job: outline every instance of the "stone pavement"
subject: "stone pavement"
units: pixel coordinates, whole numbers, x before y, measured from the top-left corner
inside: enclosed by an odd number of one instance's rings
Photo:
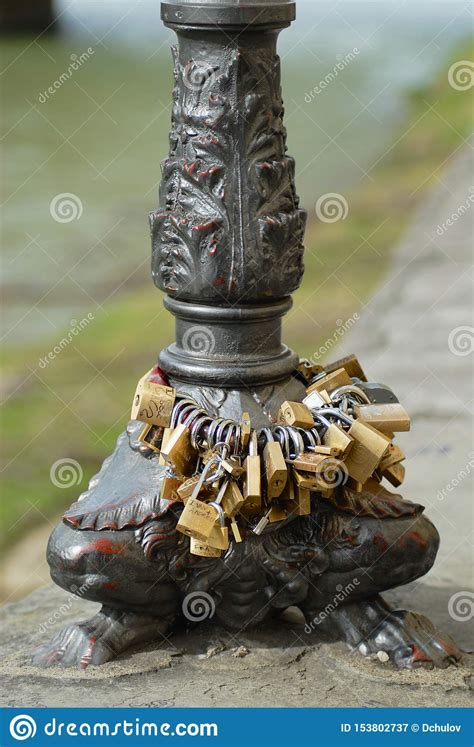
[[[424,504],[441,533],[442,543],[436,566],[423,580],[385,595],[388,601],[428,614],[439,628],[451,634],[466,651],[472,646],[469,621],[473,606],[472,579],[472,473],[474,469],[471,416],[472,392],[472,342],[471,248],[474,207],[470,201],[472,168],[466,150],[460,152],[415,218],[413,226],[395,253],[392,267],[359,321],[332,357],[356,351],[370,376],[392,386],[413,417],[413,431],[398,439],[408,456],[405,495]],[[30,649],[68,622],[89,617],[98,606],[75,599],[50,586],[2,609],[3,623],[0,639],[2,692],[0,704],[11,706],[355,706],[469,706],[473,678],[466,666],[441,670],[394,671],[390,664],[348,653],[343,644],[328,644],[306,634],[294,610],[281,625],[234,637],[209,623],[190,634],[181,633],[99,668],[82,671],[56,668],[42,671],[29,666]]]

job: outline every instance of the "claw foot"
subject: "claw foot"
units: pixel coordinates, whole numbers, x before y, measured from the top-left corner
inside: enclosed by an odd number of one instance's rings
[[[38,647],[32,657],[33,665],[45,668],[55,665],[84,669],[89,665],[101,665],[111,660],[134,644],[149,641],[159,637],[160,633],[165,634],[169,627],[167,622],[159,619],[113,609],[102,608],[94,617],[87,621],[68,625],[57,633],[49,642]]]
[[[393,610],[379,597],[371,600],[352,604],[342,605],[335,613],[337,627],[353,650],[357,650],[365,656],[383,651],[387,653],[393,665],[399,668],[437,667],[442,668],[462,662],[463,654],[450,637],[439,632],[425,615],[402,610]]]

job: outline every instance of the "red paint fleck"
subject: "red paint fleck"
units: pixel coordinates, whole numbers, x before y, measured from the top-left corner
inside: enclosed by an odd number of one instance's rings
[[[218,249],[218,246],[219,245],[215,244],[208,250],[208,254],[213,257],[216,253]]]
[[[225,279],[221,276],[219,276],[215,279],[214,284],[216,286],[220,286],[225,284]]]
[[[125,551],[125,547],[123,544],[114,542],[104,538],[100,538],[91,542],[82,549],[82,554],[89,551],[93,551],[98,552],[103,555],[115,555],[123,553]]]
[[[423,651],[414,644],[412,644],[412,660],[413,662],[422,661],[430,661],[429,657],[427,657]]]
[[[193,225],[193,230],[201,231],[213,229],[216,225],[216,221],[211,221],[211,222],[200,224]]]
[[[119,584],[117,581],[111,581],[103,584],[103,588],[106,589],[110,590],[114,590],[118,588]]]
[[[166,374],[159,366],[155,366],[151,371],[147,379],[148,381],[165,386],[169,386],[169,382],[167,378]]]
[[[237,287],[237,284],[235,280],[232,280],[230,284],[230,289],[233,290]]]
[[[88,665],[90,661],[94,644],[95,644],[97,639],[96,636],[91,636],[88,641],[88,647],[86,651],[82,657],[80,661],[79,666],[81,669],[85,669]]]
[[[380,551],[384,552],[388,549],[388,545],[383,537],[379,535],[375,535],[373,539],[373,543]]]
[[[414,531],[408,534],[408,537],[412,539],[419,545],[424,549],[427,548],[428,544],[426,540],[418,533],[418,532]]]

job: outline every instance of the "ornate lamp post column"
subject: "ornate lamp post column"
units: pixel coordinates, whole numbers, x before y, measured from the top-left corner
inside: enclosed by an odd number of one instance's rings
[[[287,156],[280,83],[280,63],[276,52],[277,34],[295,18],[294,1],[224,0],[199,3],[184,1],[162,4],[162,19],[177,32],[178,45],[173,49],[175,82],[169,155],[163,162],[159,209],[151,215],[153,250],[152,268],[155,284],[168,294],[164,304],[176,317],[176,342],[160,354],[160,364],[174,382],[197,398],[205,396],[225,416],[240,417],[242,410],[249,411],[256,425],[267,425],[283,400],[301,398],[304,388],[292,375],[298,362],[296,354],[281,343],[281,319],[291,306],[290,294],[301,283],[305,213],[300,209],[294,183],[294,160]]]

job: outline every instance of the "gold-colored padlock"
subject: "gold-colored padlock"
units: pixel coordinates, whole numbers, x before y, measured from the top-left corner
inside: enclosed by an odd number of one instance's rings
[[[194,491],[200,479],[200,475],[195,475],[181,482],[181,485],[177,488],[177,492],[181,500],[185,503],[190,498]]]
[[[327,373],[331,373],[337,369],[344,368],[349,376],[358,378],[363,381],[367,381],[366,376],[357,358],[354,354],[350,354],[328,365],[325,365],[325,369]]]
[[[323,365],[316,364],[312,364],[309,360],[303,359],[298,363],[297,370],[309,383],[314,376],[318,375],[324,371]]]
[[[207,544],[211,547],[221,550],[227,550],[229,546],[228,529],[226,526],[218,525],[214,525],[210,534],[207,540]]]
[[[206,544],[219,515],[215,505],[198,500],[195,496],[191,496],[187,501],[179,519],[176,528],[180,532],[203,542]]]
[[[395,463],[389,466],[383,470],[382,475],[395,487],[399,487],[403,483],[405,476],[405,467],[400,463]]]
[[[131,412],[131,419],[137,420],[158,426],[165,427],[169,427],[176,396],[176,390],[172,387],[154,383],[142,377],[138,383],[133,402]]]
[[[396,444],[391,443],[389,447],[387,452],[380,463],[379,470],[382,472],[389,467],[400,462],[405,460],[406,456],[400,447]]]
[[[243,540],[238,524],[235,519],[234,517],[231,521],[231,529],[234,539],[237,543],[241,543]]]
[[[203,557],[216,558],[221,557],[222,551],[217,548],[211,547],[209,545],[198,540],[191,536],[190,541],[190,552],[191,554]]]
[[[337,469],[335,468],[341,466],[340,461],[327,455],[315,453],[316,452],[304,452],[294,459],[291,464],[296,470],[306,472],[322,474],[326,465],[330,465],[332,470]]]
[[[249,446],[249,453],[245,460],[244,465],[245,469],[244,486],[243,493],[245,501],[245,512],[250,514],[260,509],[262,500],[261,481],[261,461],[258,449],[257,433],[253,430]]]
[[[294,498],[287,503],[288,512],[294,515],[299,516],[307,515],[311,513],[311,491],[307,488],[301,487],[297,487],[294,492]]]
[[[313,391],[317,391],[320,393],[324,390],[329,393],[334,390],[342,386],[351,385],[352,381],[346,370],[343,368],[338,368],[320,379],[319,379],[306,390],[307,395],[310,395]]]
[[[150,449],[155,452],[160,453],[165,431],[165,428],[149,424],[145,424],[142,429],[138,437],[139,441],[144,444]]]
[[[327,429],[324,434],[323,440],[325,445],[339,449],[342,456],[346,456],[350,450],[353,444],[353,438],[346,433],[341,427],[335,424],[331,424]]]
[[[316,454],[326,456],[339,457],[341,454],[341,449],[337,447],[333,447],[324,445],[318,445],[314,447],[313,452]]]
[[[191,476],[195,471],[198,453],[191,444],[190,434],[188,428],[183,424],[179,424],[176,428],[172,429],[161,449],[161,457],[167,465],[171,467],[177,475],[185,477]]]
[[[271,508],[269,515],[269,523],[274,523],[288,519],[288,511],[280,505],[273,504]]]
[[[240,478],[245,472],[245,468],[240,464],[239,460],[235,457],[229,457],[221,460],[220,464],[225,471],[232,477],[236,479]]]
[[[322,477],[315,473],[303,472],[293,469],[292,474],[295,484],[296,491],[301,490],[307,490],[320,491],[327,488],[327,484]]]
[[[354,405],[354,411],[355,417],[363,422],[370,424],[378,430],[386,434],[394,432],[405,432],[410,430],[410,418],[404,407],[399,403],[382,403],[384,404]]]
[[[303,402],[285,401],[280,407],[277,420],[278,423],[295,427],[308,428],[312,428],[314,425],[314,419],[309,408]]]
[[[243,412],[240,427],[240,442],[243,449],[246,448],[250,440],[252,431],[251,426],[251,421],[250,416],[248,412]]]
[[[179,493],[179,489],[183,482],[182,478],[176,477],[172,472],[167,469],[163,476],[161,487],[161,498],[173,501],[181,501],[182,499]]]
[[[266,481],[266,494],[268,501],[280,496],[284,488],[288,478],[288,471],[280,444],[275,441],[270,441],[265,444],[263,455],[265,467]]]
[[[351,448],[347,456],[344,457],[344,464],[350,477],[359,482],[364,483],[372,474],[379,464],[389,447],[390,443],[388,438],[370,425],[357,420],[355,420],[347,433],[354,439],[354,443]]]
[[[227,485],[223,494],[220,504],[224,511],[225,515],[231,518],[238,512],[244,503],[244,497],[238,485],[234,480],[230,480]]]

